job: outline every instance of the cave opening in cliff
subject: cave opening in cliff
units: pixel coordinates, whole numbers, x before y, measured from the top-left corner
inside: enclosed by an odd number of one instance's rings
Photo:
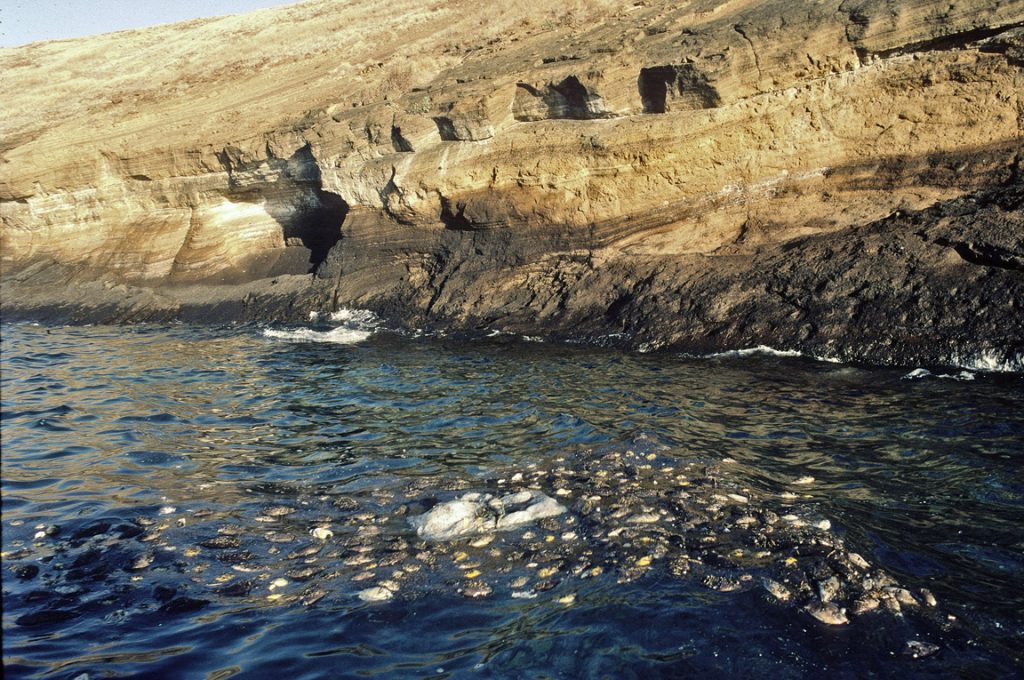
[[[707,75],[690,64],[677,64],[642,68],[638,80],[638,87],[644,113],[665,113],[671,110],[693,110],[719,107],[722,102],[718,91],[709,81]]]
[[[575,76],[568,76],[559,83],[551,85],[551,89],[564,99],[565,117],[569,118],[584,119],[589,118],[589,98],[587,90]]]
[[[644,113],[665,113],[667,97],[670,86],[674,85],[676,78],[676,70],[670,66],[657,66],[659,67],[642,68],[638,80],[638,87]]]
[[[309,251],[309,273],[314,273],[326,259],[328,254],[341,238],[343,223],[349,210],[348,204],[341,196],[319,188],[313,188],[314,199],[306,210],[299,212],[285,229],[286,240],[292,243],[296,240]]]

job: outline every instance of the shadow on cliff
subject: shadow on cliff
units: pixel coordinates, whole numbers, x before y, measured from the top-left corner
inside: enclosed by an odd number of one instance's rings
[[[240,150],[229,147],[217,155],[229,176],[229,183],[223,197],[232,202],[258,204],[280,227],[284,247],[258,249],[244,255],[236,262],[210,275],[198,277],[180,269],[172,273],[171,280],[202,280],[223,283],[239,283],[284,275],[313,274],[319,269],[342,236],[342,226],[349,212],[349,206],[342,197],[323,188],[322,175],[308,143],[287,158],[279,158],[270,154],[263,160],[246,159]]]

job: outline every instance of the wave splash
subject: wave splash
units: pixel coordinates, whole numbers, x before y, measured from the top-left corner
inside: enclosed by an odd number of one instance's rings
[[[380,328],[381,320],[371,311],[367,310],[342,308],[330,314],[327,318],[330,323],[338,325],[329,329],[306,328],[284,329],[263,329],[261,334],[265,337],[292,342],[314,342],[350,345],[365,341]],[[321,316],[318,312],[310,312],[310,322],[317,322]]]
[[[758,345],[758,346],[714,353],[703,355],[698,355],[702,358],[721,358],[738,357],[767,356],[791,358],[804,358],[827,363],[842,363],[842,361],[836,358],[805,353],[797,350],[781,350],[765,345]]]
[[[975,374],[966,370],[961,370],[957,375],[947,374],[935,374],[928,370],[923,368],[916,368],[900,378],[903,380],[917,380],[931,377],[939,379],[944,379],[962,381],[971,381],[975,379]]]
[[[969,355],[954,355],[952,362],[956,367],[982,372],[1002,372],[1013,373],[1024,372],[1024,355],[1005,354],[991,350],[982,350]]]

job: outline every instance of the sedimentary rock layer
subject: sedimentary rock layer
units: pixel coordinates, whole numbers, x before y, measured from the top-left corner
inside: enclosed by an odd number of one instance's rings
[[[401,2],[384,10],[371,2],[312,2],[253,14],[2,50],[4,116],[0,171],[5,316],[29,313],[111,320],[186,318],[285,320],[340,306],[365,306],[407,325],[524,332],[712,350],[767,343],[843,358],[951,363],[973,354],[1011,366],[1024,355],[1020,309],[1024,288],[1020,158],[1024,111],[1024,2],[737,1],[592,2],[495,9],[468,2]]]

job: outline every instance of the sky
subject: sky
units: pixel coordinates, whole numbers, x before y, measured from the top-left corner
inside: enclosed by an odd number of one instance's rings
[[[77,37],[205,17],[235,14],[278,5],[294,4],[297,0],[0,0],[0,47],[10,47],[41,40]]]

